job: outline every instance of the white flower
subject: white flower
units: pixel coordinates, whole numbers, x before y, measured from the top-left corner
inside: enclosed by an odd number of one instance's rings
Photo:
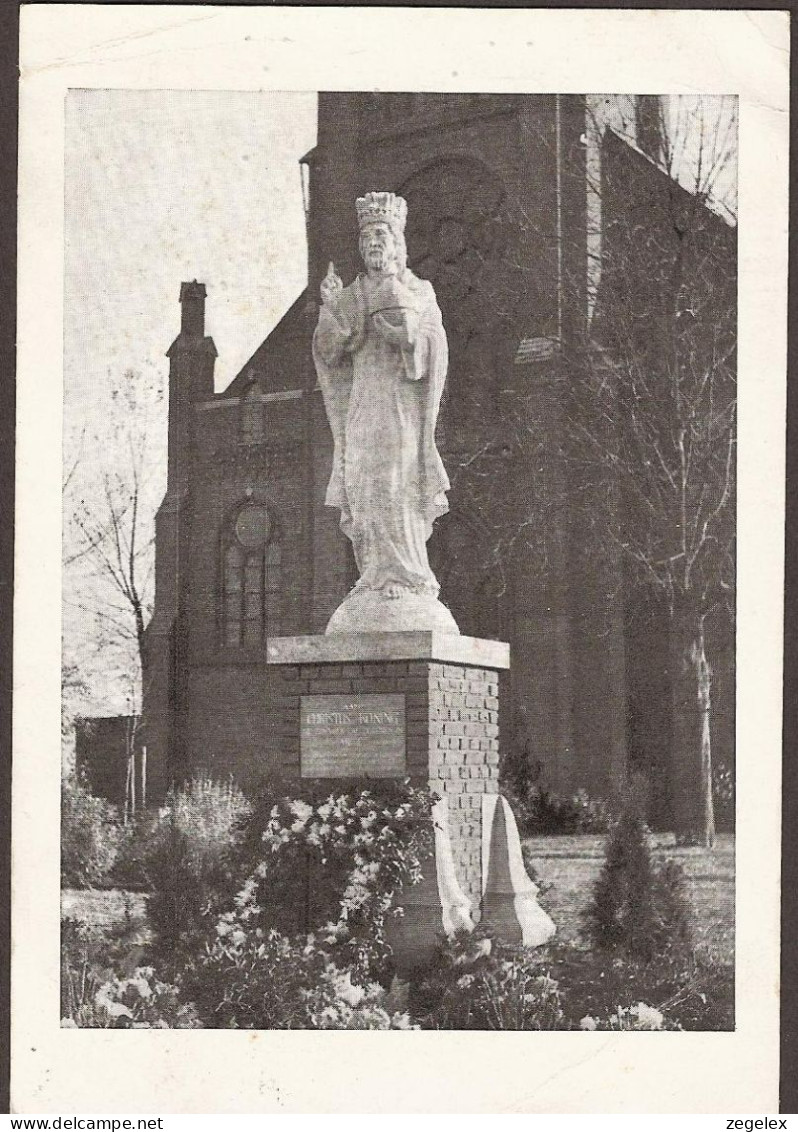
[[[584,1031],[593,1031],[597,1030],[597,1024],[595,1019],[591,1016],[587,1015],[580,1020],[579,1028]]]
[[[219,937],[224,937],[232,931],[232,925],[222,920],[217,923],[216,932]]]
[[[239,946],[243,945],[246,940],[246,933],[240,928],[232,932],[231,941],[234,945]]]
[[[363,1001],[366,991],[361,987],[357,986],[352,983],[350,974],[347,972],[335,979],[334,984],[337,997],[341,999],[348,1005],[352,1007],[356,1007]]]
[[[105,1000],[101,1003],[111,1017],[127,1017],[132,1019],[133,1015],[130,1009],[121,1003]]]
[[[138,992],[140,997],[146,999],[152,997],[152,990],[146,978],[140,971],[135,976],[129,980],[129,986],[134,987]]]
[[[289,807],[291,812],[297,820],[292,827],[294,830],[303,828],[313,813],[313,808],[303,800],[298,799],[290,802]]]
[[[475,953],[477,957],[486,957],[491,954],[492,946],[492,942],[489,938],[485,938],[480,940],[475,949]]]
[[[462,976],[458,979],[456,984],[458,988],[466,989],[472,985],[474,981],[474,974],[467,974]]]
[[[665,1021],[664,1016],[659,1010],[639,1001],[637,1005],[630,1008],[629,1013],[637,1018],[640,1028],[651,1030],[658,1030],[662,1029]]]
[[[235,904],[239,907],[250,902],[253,898],[257,889],[257,881],[254,876],[247,879],[240,891],[235,898]]]

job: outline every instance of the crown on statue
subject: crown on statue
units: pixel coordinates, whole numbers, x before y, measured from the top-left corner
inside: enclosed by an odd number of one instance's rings
[[[356,199],[356,204],[358,223],[360,230],[369,224],[383,222],[397,228],[400,232],[404,231],[407,213],[407,205],[405,200],[391,192],[369,192],[364,197]]]

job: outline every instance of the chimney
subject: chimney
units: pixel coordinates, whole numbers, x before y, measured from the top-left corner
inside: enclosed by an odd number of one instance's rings
[[[187,337],[198,338],[204,337],[204,324],[206,289],[204,284],[198,283],[196,279],[191,282],[182,282],[180,292],[180,302],[182,307],[181,320],[181,334]]]
[[[170,360],[169,383],[168,465],[168,484],[170,488],[187,486],[190,478],[190,468],[193,461],[196,436],[195,403],[213,399],[214,393],[214,365],[217,354],[212,338],[204,336],[204,321],[206,290],[205,285],[195,281],[182,283],[180,288],[181,320],[181,331],[166,353]]]

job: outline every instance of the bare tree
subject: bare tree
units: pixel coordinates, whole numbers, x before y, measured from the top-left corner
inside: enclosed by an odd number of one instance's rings
[[[590,331],[565,343],[572,380],[568,420],[569,456],[578,473],[572,480],[592,503],[601,498],[599,537],[616,548],[630,564],[626,576],[664,601],[670,623],[671,759],[670,799],[677,836],[711,845],[715,838],[710,731],[711,671],[706,649],[706,622],[723,610],[733,618],[735,569],[736,371],[736,231],[712,190],[728,181],[735,140],[733,116],[710,112],[703,100],[667,107],[658,99],[650,110],[651,154],[645,155],[607,130],[602,146],[600,275]]]
[[[631,587],[643,602],[664,605],[669,623],[670,747],[670,801],[675,830],[682,839],[714,843],[710,730],[711,682],[706,626],[714,616],[733,620],[735,571],[736,367],[735,100],[675,98],[626,99],[601,121],[599,112],[611,99],[568,99],[558,132],[534,140],[535,153],[549,145],[558,158],[562,222],[559,228],[560,311],[550,334],[551,358],[539,367],[534,390],[501,389],[493,422],[482,411],[479,438],[449,460],[450,475],[459,493],[482,519],[496,575],[509,578],[520,556],[542,579],[556,577],[567,553],[561,545],[577,513],[582,551],[602,585]],[[507,201],[501,223],[520,237],[506,242],[501,269],[490,277],[512,279],[512,291],[524,293],[525,260],[513,250],[531,235],[541,248],[551,239],[548,217],[531,215],[516,201]],[[481,297],[523,334],[524,311],[510,310],[512,298],[493,287]],[[607,608],[618,592],[606,591]],[[545,339],[528,344],[545,350]]]
[[[671,751],[671,803],[677,834],[686,839],[714,843],[710,726],[711,668],[706,656],[706,621],[723,609],[733,616],[735,581],[736,364],[736,230],[710,207],[712,181],[721,175],[728,147],[706,133],[706,122],[693,117],[694,130],[686,140],[661,125],[663,178],[653,174],[646,159],[608,134],[604,142],[602,264],[592,336],[575,367],[571,420],[574,456],[582,462],[583,482],[617,495],[618,505],[603,510],[612,519],[603,530],[632,564],[630,576],[662,597],[670,618]],[[693,165],[693,183],[688,183],[686,165]]]
[[[124,704],[127,763],[126,815],[144,800],[136,795],[135,765],[142,697],[144,631],[151,612],[154,586],[154,518],[159,489],[161,460],[157,439],[163,397],[160,387],[128,371],[121,382],[111,386],[104,420],[88,444],[84,434],[78,454],[73,455],[64,482],[66,496],[64,566],[72,575],[72,606],[90,632],[85,634],[83,656],[93,653],[95,668],[114,684],[113,699]]]

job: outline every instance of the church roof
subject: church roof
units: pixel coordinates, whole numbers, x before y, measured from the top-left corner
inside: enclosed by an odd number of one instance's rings
[[[280,320],[219,397],[239,396],[254,377],[258,379],[265,393],[298,388],[297,358],[310,358],[310,340],[312,331],[309,327],[307,312],[308,293],[306,289],[300,294]],[[304,342],[304,347],[297,349],[298,341]]]
[[[635,176],[640,179],[641,171],[647,167],[651,183],[659,182],[660,185],[667,185],[670,192],[689,200],[698,199],[710,224],[717,219],[726,229],[735,229],[737,225],[736,218],[722,202],[714,199],[711,193],[696,194],[683,184],[670,172],[625,136],[608,127],[604,135],[604,155],[617,165],[625,166],[624,172],[630,179]]]

